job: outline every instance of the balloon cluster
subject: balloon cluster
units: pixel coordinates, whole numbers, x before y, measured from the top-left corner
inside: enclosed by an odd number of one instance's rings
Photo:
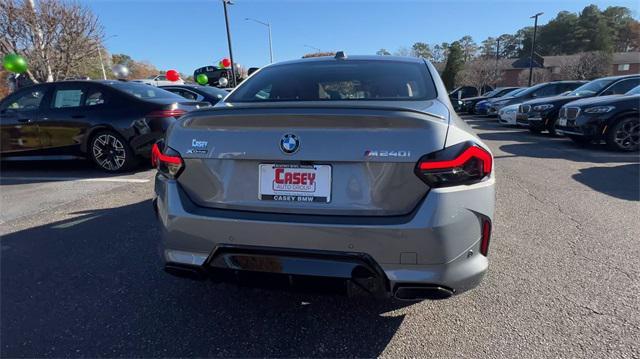
[[[8,54],[4,56],[3,61],[3,66],[6,71],[19,74],[26,72],[28,69],[27,61],[21,56],[17,54],[13,53],[12,54]]]
[[[129,70],[125,65],[121,64],[117,64],[112,67],[112,71],[114,75],[117,79],[123,80],[127,78],[129,74]]]
[[[209,80],[207,75],[202,73],[196,76],[196,82],[201,85],[205,85],[208,84]]]
[[[229,68],[231,66],[231,62],[229,59],[225,58],[223,58],[223,59],[219,61],[218,66],[221,69]]]
[[[170,69],[172,70],[168,70],[165,75],[167,79],[168,80],[174,82],[179,80],[180,79],[180,75],[176,70]]]

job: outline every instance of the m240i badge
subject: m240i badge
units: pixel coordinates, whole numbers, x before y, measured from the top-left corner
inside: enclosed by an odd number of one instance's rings
[[[366,150],[364,153],[364,157],[374,158],[379,157],[389,157],[404,158],[412,156],[410,151],[402,150]]]

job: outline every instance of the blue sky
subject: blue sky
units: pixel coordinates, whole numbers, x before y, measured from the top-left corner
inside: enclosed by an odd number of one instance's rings
[[[344,50],[349,54],[372,54],[382,47],[393,52],[402,46],[409,47],[416,41],[431,43],[451,42],[469,33],[478,44],[487,37],[513,32],[533,22],[528,17],[537,12],[545,12],[539,21],[544,24],[562,10],[577,12],[592,2],[603,8],[611,5],[626,6],[633,10],[634,17],[638,18],[638,2],[622,0],[612,1],[455,1],[400,1],[396,0],[378,1],[332,1],[234,0],[235,4],[229,7],[233,44],[234,60],[248,67],[265,65],[269,60],[267,28],[254,22],[244,21],[248,17],[272,23],[274,54],[276,61],[298,58],[313,50],[303,45],[310,45],[325,50]],[[107,48],[112,53],[125,53],[137,60],[148,60],[161,69],[174,69],[190,75],[195,68],[215,63],[228,54],[222,5],[220,0],[189,1],[185,0],[83,0],[91,8],[105,27]]]

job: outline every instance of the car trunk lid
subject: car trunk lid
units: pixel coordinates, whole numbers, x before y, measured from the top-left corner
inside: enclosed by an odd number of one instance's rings
[[[370,106],[366,107],[269,106],[262,108],[219,108],[190,114],[172,129],[167,144],[182,155],[186,169],[177,180],[189,197],[199,206],[228,209],[280,213],[367,216],[394,216],[409,214],[427,193],[429,187],[414,174],[415,166],[421,156],[443,148],[449,121],[421,111]],[[286,148],[297,143],[298,148]]]

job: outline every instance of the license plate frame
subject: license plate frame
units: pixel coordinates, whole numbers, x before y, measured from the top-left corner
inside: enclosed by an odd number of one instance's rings
[[[267,201],[301,203],[330,203],[332,192],[333,169],[331,165],[323,164],[304,165],[298,164],[266,163],[260,163],[258,166],[258,199],[262,201]],[[275,171],[280,168],[282,171]]]

